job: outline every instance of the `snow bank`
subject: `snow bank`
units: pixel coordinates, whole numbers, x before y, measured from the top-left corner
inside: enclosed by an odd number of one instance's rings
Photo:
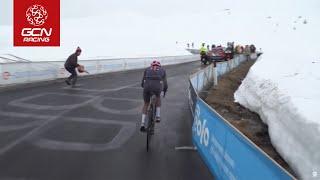
[[[313,1],[306,3],[303,1],[297,1],[302,7],[292,12],[295,16],[285,18],[286,14],[290,14],[288,10],[276,19],[274,16],[270,19],[270,23],[276,23],[273,30],[265,29],[263,37],[259,39],[261,44],[263,44],[263,54],[259,60],[252,66],[248,74],[234,95],[235,101],[255,112],[259,114],[264,123],[268,124],[271,141],[275,148],[299,176],[303,179],[315,179],[320,178],[320,103],[320,38],[319,34],[320,28],[319,14],[315,9],[319,6],[319,2]],[[302,9],[308,13],[307,22],[298,16]],[[286,6],[284,9],[289,10]]]
[[[288,49],[283,47],[292,47],[290,46],[275,46],[281,50],[269,49],[251,69],[239,88],[234,95],[235,101],[255,112],[259,114],[264,123],[268,124],[271,141],[275,148],[301,178],[308,179],[320,177],[320,113],[319,109],[320,105],[320,62],[317,56],[316,52],[320,52],[317,46],[312,43],[315,39],[309,36],[309,38],[304,34],[305,41],[298,41],[294,42],[287,40],[287,44],[301,43],[305,42],[309,43],[309,49],[303,48],[299,50],[295,48]],[[314,53],[296,53],[309,50]],[[295,40],[297,39],[291,34],[291,38]]]

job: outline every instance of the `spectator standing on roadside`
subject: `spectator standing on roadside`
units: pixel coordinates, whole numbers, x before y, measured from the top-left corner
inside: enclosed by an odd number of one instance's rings
[[[237,45],[235,49],[236,53],[237,54],[241,54],[242,52],[242,50],[241,45]]]
[[[253,44],[251,45],[250,46],[250,51],[251,53],[255,53],[256,52],[256,48]]]
[[[244,53],[247,58],[247,60],[249,60],[250,52],[250,46],[249,45],[245,45],[244,52]]]
[[[202,43],[202,47],[200,49],[201,62],[205,64],[206,64],[207,60],[207,48],[205,47],[205,43]]]
[[[245,47],[244,51],[245,55],[249,55],[250,53],[250,49],[249,45],[245,45]]]
[[[256,52],[256,48],[253,44],[251,45],[250,46],[250,60],[255,60],[259,57],[258,56]]]
[[[77,47],[76,51],[68,57],[64,65],[65,69],[71,74],[65,81],[68,85],[72,85],[72,87],[74,87],[76,83],[77,79],[77,75],[76,68],[79,66],[78,61],[78,56],[80,56],[82,49],[81,51],[80,47]]]
[[[234,54],[233,42],[228,42],[227,45],[227,47],[225,51],[226,55],[226,59],[232,59]]]
[[[200,49],[200,55],[202,53],[206,53],[207,52],[207,48],[205,47],[205,43],[202,43],[202,45]]]

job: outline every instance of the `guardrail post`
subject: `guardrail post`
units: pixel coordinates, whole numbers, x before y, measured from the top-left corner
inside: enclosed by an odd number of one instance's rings
[[[228,60],[227,62],[228,66],[228,68],[227,72],[231,71],[233,69],[232,64],[232,60]]]
[[[27,78],[26,82],[30,82],[31,81],[31,77],[32,65],[31,63],[27,63],[27,70],[28,68]]]
[[[0,79],[0,86],[4,84],[4,81],[3,83],[5,76],[4,77],[4,72],[3,68],[4,68],[2,64],[0,64],[0,68],[1,66],[0,71],[1,74]]]
[[[211,82],[213,80],[212,78],[213,74],[212,76],[213,72],[213,65],[211,64],[209,69],[208,82]]]
[[[218,78],[217,69],[217,65],[215,61],[214,60],[213,72],[213,76],[214,86],[217,86],[218,84]]]
[[[128,69],[127,68],[127,62],[128,61],[124,60],[124,70]]]
[[[235,63],[235,59],[232,59],[230,63],[231,63],[231,70],[235,68],[236,67]]]
[[[199,74],[197,74],[197,89],[196,89],[199,93]]]
[[[206,79],[207,75],[207,69],[208,68],[204,69],[203,73],[204,71],[203,75],[202,88],[201,90],[203,90],[206,84],[207,78]]]

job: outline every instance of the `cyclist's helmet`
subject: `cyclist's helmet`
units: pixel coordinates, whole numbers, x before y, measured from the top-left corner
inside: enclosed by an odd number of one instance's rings
[[[156,66],[161,67],[161,63],[158,61],[154,60],[151,64],[151,66]]]

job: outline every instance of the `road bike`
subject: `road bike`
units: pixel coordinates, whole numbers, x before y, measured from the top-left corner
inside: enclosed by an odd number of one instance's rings
[[[155,121],[156,115],[156,95],[153,93],[152,93],[149,106],[147,110],[147,120],[146,137],[147,135],[146,144],[146,149],[148,153],[149,149],[151,138],[154,134]],[[165,97],[165,93],[164,92],[163,97]]]

